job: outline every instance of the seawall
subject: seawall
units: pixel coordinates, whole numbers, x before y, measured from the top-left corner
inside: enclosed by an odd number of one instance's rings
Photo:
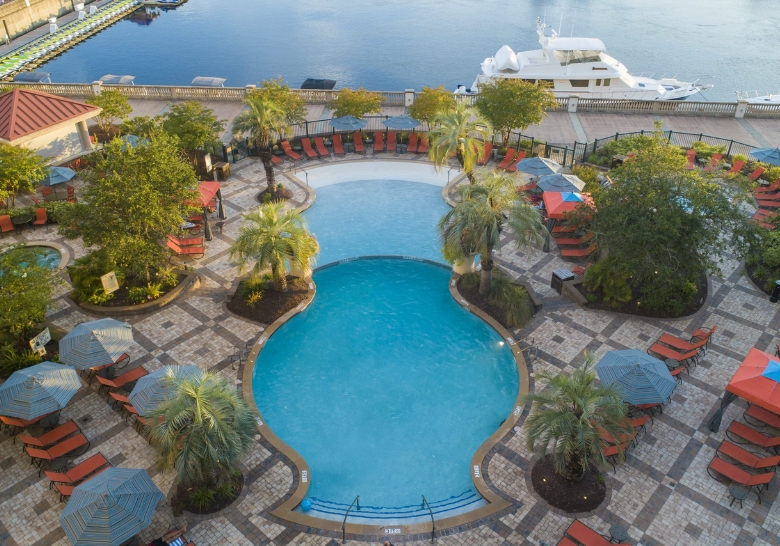
[[[48,23],[49,17],[59,17],[68,13],[75,11],[75,4],[83,2],[87,6],[92,0],[39,0],[13,0],[0,6],[0,17],[3,27],[0,31],[0,39],[4,38],[6,33],[9,39],[13,39],[23,34]]]

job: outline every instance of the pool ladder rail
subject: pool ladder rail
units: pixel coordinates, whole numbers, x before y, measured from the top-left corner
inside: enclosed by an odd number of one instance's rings
[[[357,504],[356,508],[359,512],[360,508],[359,499],[359,494],[352,502],[346,512],[343,520],[341,528],[342,532],[342,544],[346,544],[345,526],[348,515],[354,505]]]
[[[435,522],[432,510],[429,504],[424,495],[422,495],[422,503],[421,508],[428,508],[431,519],[432,526],[431,537],[431,544],[435,544]]]

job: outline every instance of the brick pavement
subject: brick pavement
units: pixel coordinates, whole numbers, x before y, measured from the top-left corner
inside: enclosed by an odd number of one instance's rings
[[[550,253],[520,252],[507,240],[499,253],[499,263],[516,275],[528,281],[541,296],[545,307],[525,329],[514,332],[518,338],[535,339],[540,349],[539,358],[529,363],[531,372],[547,368],[571,371],[586,349],[601,355],[609,349],[630,347],[645,349],[661,331],[684,335],[699,326],[718,324],[719,332],[702,362],[685,378],[662,415],[657,417],[624,465],[607,475],[609,491],[606,503],[590,514],[581,514],[583,521],[604,534],[613,523],[627,526],[634,545],[720,544],[761,545],[777,544],[780,531],[780,502],[776,502],[778,486],[775,482],[760,505],[752,495],[741,508],[729,505],[726,486],[711,479],[705,469],[724,433],[711,434],[704,423],[718,406],[725,384],[750,346],[769,351],[780,341],[780,310],[743,275],[741,263],[728,258],[721,279],[712,279],[711,297],[694,317],[676,320],[645,319],[577,308],[548,288],[551,271],[563,266],[554,246]],[[229,218],[221,234],[216,230],[205,257],[193,263],[201,272],[201,285],[158,313],[131,318],[135,335],[131,366],[143,365],[149,372],[166,363],[193,363],[216,370],[233,380],[241,377],[242,369],[234,370],[227,360],[234,348],[256,339],[265,328],[230,314],[222,303],[237,273],[226,251],[240,224],[239,212],[255,206],[254,195],[265,186],[262,165],[250,158],[233,166],[234,176],[222,186]],[[288,460],[258,436],[258,444],[243,463],[247,486],[235,506],[211,517],[172,516],[168,499],[162,501],[142,539],[151,540],[175,525],[189,524],[188,538],[200,546],[216,544],[333,545],[341,543],[335,535],[286,523],[270,514],[297,486],[297,476]],[[512,503],[511,508],[479,524],[443,531],[436,542],[445,545],[519,545],[556,544],[573,518],[549,507],[530,489],[528,471],[535,457],[526,449],[523,428],[506,435],[487,456],[482,469],[492,489]],[[8,436],[0,436],[0,539],[1,545],[68,545],[58,521],[63,506]],[[73,418],[92,441],[91,450],[76,459],[75,463],[99,451],[119,466],[147,469],[158,487],[170,495],[174,479],[155,470],[155,450],[96,393],[96,386],[82,389],[63,412],[63,420]],[[91,318],[61,294],[48,319],[66,329]],[[44,239],[64,243],[75,259],[86,252],[77,241],[62,241],[53,229],[26,230],[13,239]],[[294,191],[293,204],[303,203],[306,191],[281,173],[280,180]],[[724,413],[724,426],[741,415],[745,405],[737,401]],[[393,537],[393,542],[420,545],[429,543],[425,537]]]

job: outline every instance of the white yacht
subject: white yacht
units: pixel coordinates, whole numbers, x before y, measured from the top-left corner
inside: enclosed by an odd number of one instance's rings
[[[537,18],[537,31],[542,49],[515,53],[508,45],[502,46],[494,56],[486,59],[481,65],[482,70],[469,90],[460,85],[455,93],[464,94],[477,94],[481,85],[496,78],[521,79],[532,82],[545,82],[551,84],[555,97],[567,97],[654,100],[678,100],[686,98],[712,86],[693,82],[682,82],[672,78],[654,79],[647,77],[631,76],[623,64],[606,54],[606,48],[601,40],[593,38],[561,37],[552,29],[550,37],[545,34],[546,25]]]
[[[776,94],[761,95],[760,97],[756,92],[756,96],[751,96],[747,93],[743,93],[737,92],[737,100],[743,100],[751,104],[759,104],[780,105],[780,93]]]

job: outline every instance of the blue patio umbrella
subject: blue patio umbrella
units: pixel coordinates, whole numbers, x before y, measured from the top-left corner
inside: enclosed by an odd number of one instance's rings
[[[546,175],[540,177],[537,183],[537,187],[542,191],[565,192],[569,192],[578,193],[584,188],[585,184],[580,178],[574,175],[569,175],[558,173],[554,174]]]
[[[562,169],[561,165],[549,159],[537,157],[521,159],[517,164],[518,171],[534,176],[540,176],[558,173]]]
[[[365,120],[359,119],[349,115],[330,119],[329,122],[331,127],[336,130],[353,131],[362,129],[366,127],[367,123]]]
[[[68,538],[74,546],[119,546],[149,526],[157,504],[164,496],[151,479],[144,469],[108,468],[99,474],[83,482],[75,488],[59,520]]]
[[[774,165],[780,166],[780,148],[757,148],[750,151],[749,154],[755,158],[756,160]]]
[[[676,383],[664,362],[635,349],[608,351],[596,365],[597,374],[604,385],[616,384],[624,396],[624,400],[632,405],[662,403],[671,395]]]
[[[64,167],[51,167],[45,177],[39,183],[39,185],[46,186],[53,186],[70,181],[78,174],[74,170]]]
[[[186,365],[182,366],[172,365],[167,365],[139,379],[129,396],[129,400],[132,406],[136,408],[140,415],[145,416],[155,410],[159,405],[167,400],[168,396],[167,383],[166,378],[171,375],[177,379],[196,377],[201,373],[200,367],[193,365]]]
[[[407,116],[402,115],[400,116],[395,116],[388,119],[383,122],[384,126],[389,129],[400,130],[412,130],[421,125],[421,122],[415,119],[411,118]]]
[[[28,420],[63,409],[73,396],[82,387],[77,373],[73,367],[46,361],[13,373],[0,387],[0,415]]]
[[[132,328],[129,324],[110,318],[105,318],[80,324],[60,340],[59,347],[61,361],[82,370],[115,362],[129,349],[133,342]]]

